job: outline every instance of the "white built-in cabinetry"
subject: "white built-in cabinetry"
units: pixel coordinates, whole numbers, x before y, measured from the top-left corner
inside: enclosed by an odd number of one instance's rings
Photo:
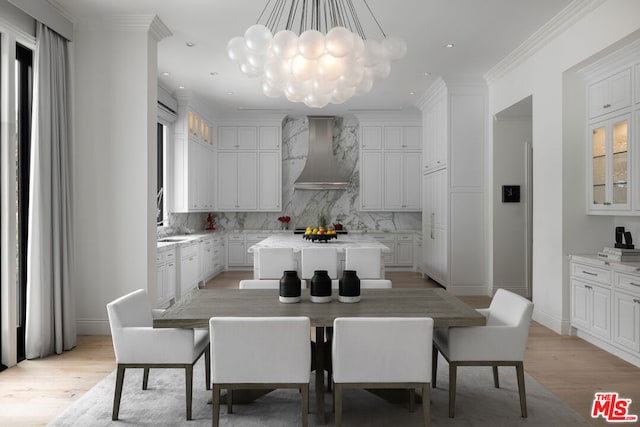
[[[625,264],[601,260],[594,255],[571,255],[570,260],[571,309],[571,324],[578,336],[640,367],[640,265],[636,263]]]
[[[181,96],[178,100],[178,115],[175,125],[174,150],[174,162],[173,211],[178,212],[208,212],[214,210],[215,194],[215,155],[213,145],[213,138],[214,128],[209,119],[196,109],[188,98]]]
[[[281,171],[282,160],[281,151],[281,124],[273,125],[222,125],[218,127],[217,174],[217,198],[216,211],[281,211],[282,188]]]
[[[196,288],[201,278],[200,273],[200,244],[198,240],[195,240],[180,244],[180,259],[179,278],[180,282],[179,287],[179,297],[182,297],[189,293],[191,290]]]
[[[486,257],[484,213],[484,166],[486,139],[486,87],[482,81],[447,82],[439,78],[424,95],[419,104],[423,114],[422,203],[423,231],[423,273],[441,284],[454,294],[480,295],[486,293],[485,276]]]
[[[157,277],[156,287],[157,285],[155,307],[167,307],[176,296],[176,250],[174,245],[158,248],[156,257]]]
[[[367,211],[421,211],[421,175],[422,130],[421,126],[413,125],[385,125],[368,123],[361,117],[360,172],[360,210]]]
[[[581,70],[586,83],[587,101],[587,172],[586,199],[588,214],[601,215],[640,215],[640,188],[634,184],[640,181],[640,140],[637,134],[640,118],[640,43],[634,43]]]

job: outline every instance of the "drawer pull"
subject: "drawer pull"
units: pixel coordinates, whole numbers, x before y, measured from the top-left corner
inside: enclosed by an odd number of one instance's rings
[[[607,109],[605,108],[610,108],[611,106],[611,104],[607,103],[608,104],[604,104],[603,107],[603,108]]]
[[[640,284],[635,283],[633,282],[629,282],[629,284],[637,287],[640,287]]]
[[[633,301],[633,302],[638,303],[640,304],[640,300],[634,298]]]
[[[582,273],[592,276],[598,276],[598,274],[596,273],[594,273],[586,271],[583,270]]]
[[[588,285],[585,285],[585,288],[588,289],[592,289],[592,286]]]

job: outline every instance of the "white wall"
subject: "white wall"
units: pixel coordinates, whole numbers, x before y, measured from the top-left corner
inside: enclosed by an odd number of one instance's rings
[[[534,231],[533,254],[533,283],[534,319],[558,332],[569,332],[568,278],[566,273],[568,251],[594,252],[599,246],[605,231],[609,233],[609,226],[600,219],[586,217],[584,204],[571,210],[564,209],[564,197],[575,197],[570,192],[574,185],[564,180],[584,180],[586,176],[581,170],[572,171],[564,169],[573,167],[574,163],[564,163],[563,156],[572,155],[564,150],[566,132],[571,132],[564,127],[563,88],[565,71],[583,62],[636,31],[640,30],[640,3],[636,0],[608,0],[604,2],[592,2],[596,7],[563,31],[526,59],[514,65],[504,73],[492,77],[489,82],[490,111],[492,115],[528,96],[533,95],[533,200],[533,227]],[[564,227],[581,225],[579,237],[574,233],[564,233]],[[577,120],[570,129],[574,134],[580,132]],[[584,181],[577,181],[581,192],[585,191]]]
[[[493,292],[499,288],[507,289],[527,297],[527,270],[526,195],[528,190],[526,186],[526,161],[525,154],[526,142],[531,140],[531,117],[514,117],[498,114],[493,123],[494,147],[493,156]],[[502,185],[519,185],[521,189],[520,203],[502,203]]]
[[[101,23],[82,21],[75,31],[75,129],[74,164],[75,240],[76,270],[74,276],[74,286],[77,293],[77,321],[79,334],[109,333],[105,304],[117,297],[139,288],[148,288],[152,297],[156,281],[155,256],[156,250],[155,202],[157,90],[157,43],[153,29],[155,21],[138,17],[132,20],[127,19],[114,21],[103,19]]]

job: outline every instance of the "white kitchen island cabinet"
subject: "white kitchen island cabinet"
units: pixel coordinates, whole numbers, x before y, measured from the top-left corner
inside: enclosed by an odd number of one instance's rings
[[[383,260],[387,253],[393,252],[389,247],[372,237],[365,235],[338,235],[337,239],[332,239],[325,243],[312,242],[303,238],[303,235],[298,234],[278,233],[270,236],[254,244],[247,249],[250,254],[258,253],[261,248],[292,248],[298,268],[298,274],[301,278],[301,252],[302,248],[319,247],[335,248],[338,252],[338,278],[342,276],[342,272],[344,268],[344,259],[347,248],[380,248]],[[259,278],[259,267],[257,261],[257,257],[253,257],[254,278]],[[384,278],[384,262],[381,262],[382,269],[381,273]]]

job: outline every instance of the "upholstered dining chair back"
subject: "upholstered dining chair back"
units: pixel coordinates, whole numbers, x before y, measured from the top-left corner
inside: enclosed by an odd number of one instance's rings
[[[330,278],[337,280],[338,261],[337,254],[337,250],[334,248],[315,247],[313,248],[303,248],[301,257],[302,269],[302,279],[308,280],[312,278],[315,270],[326,270]]]
[[[292,248],[259,248],[257,255],[258,264],[257,279],[279,279],[282,277],[284,270],[295,270],[296,267]]]
[[[345,258],[345,270],[355,270],[360,279],[382,279],[381,266],[381,252],[380,248],[347,248]]]
[[[275,279],[246,279],[239,282],[239,289],[279,289],[280,281]],[[301,282],[301,288],[304,289],[306,288],[306,283],[303,279]]]
[[[219,421],[220,397],[220,389],[227,389],[227,397],[228,413],[232,413],[233,390],[239,388],[298,388],[302,394],[302,412],[303,426],[308,424],[308,389],[310,378],[311,350],[310,341],[310,320],[306,317],[212,317],[210,321],[211,373],[213,395],[212,399],[213,427],[217,426]]]
[[[424,424],[430,426],[430,396],[433,318],[362,318],[335,318],[333,329],[332,356],[335,405],[335,424],[340,427],[342,415],[342,394],[344,388],[404,388],[408,390],[410,411],[414,408],[415,388],[421,388],[422,393]]]
[[[392,281],[387,279],[360,279],[360,285],[361,289],[388,289],[392,288]],[[339,289],[339,280],[334,282],[333,280],[332,285],[334,289]]]

